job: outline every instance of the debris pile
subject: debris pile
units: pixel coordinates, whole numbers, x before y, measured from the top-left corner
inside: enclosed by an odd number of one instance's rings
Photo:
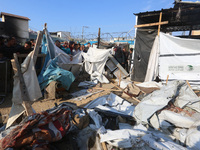
[[[40,147],[40,148],[51,149],[56,145],[63,145],[63,142],[55,143],[70,138],[76,139],[72,143],[68,142],[67,145],[73,149],[102,149],[102,150],[115,148],[134,149],[182,149],[184,150],[188,148],[193,149],[199,149],[200,136],[199,126],[200,99],[188,85],[185,81],[169,81],[167,85],[159,86],[160,89],[154,89],[157,84],[152,82],[153,84],[154,91],[147,94],[142,93],[143,95],[141,102],[135,105],[113,93],[98,98],[92,101],[83,107],[79,107],[65,102],[53,108],[40,113],[33,114],[24,119],[19,125],[13,126],[1,132],[0,141],[1,149],[12,148],[25,148],[32,149]],[[145,89],[145,83],[142,83],[143,89]],[[150,83],[148,83],[146,88],[150,88]],[[138,89],[141,85],[139,83]],[[74,142],[77,144],[72,144]]]

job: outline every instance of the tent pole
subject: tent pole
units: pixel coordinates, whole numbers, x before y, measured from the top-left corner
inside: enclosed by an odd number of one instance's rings
[[[98,35],[98,43],[97,48],[99,48],[100,42],[100,32],[101,28],[99,28]]]
[[[40,46],[41,44],[43,32],[41,31],[39,31],[37,35],[36,43],[34,49],[33,60],[35,66],[37,59],[39,51]]]
[[[159,37],[161,24],[162,18],[162,12],[160,12],[159,22],[158,31],[158,35]]]

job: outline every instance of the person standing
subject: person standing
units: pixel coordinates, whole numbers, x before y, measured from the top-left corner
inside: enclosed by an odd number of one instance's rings
[[[128,50],[127,52],[125,48],[122,49],[124,56],[124,63],[125,61],[124,65],[122,65],[127,72],[128,70],[128,54],[129,56]]]
[[[65,53],[70,54],[71,54],[71,50],[70,50],[68,41],[65,41],[62,48],[61,48]]]
[[[92,46],[91,45],[89,41],[87,44],[87,48],[86,46],[85,49],[84,48],[83,52],[87,53],[88,49]]]
[[[131,66],[132,63],[133,65],[133,60],[132,56],[133,52],[133,48],[130,48],[128,58],[128,72],[130,72]]]
[[[116,47],[114,48],[115,54],[114,56],[116,59],[120,64],[121,65],[123,66],[125,63],[125,59],[123,51],[122,52],[121,47]]]

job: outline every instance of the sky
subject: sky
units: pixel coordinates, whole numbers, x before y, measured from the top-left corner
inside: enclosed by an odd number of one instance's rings
[[[133,13],[145,12],[148,11],[159,10],[168,8],[173,7],[174,0],[70,0],[32,0],[0,0],[0,12],[4,12],[18,15],[23,16],[30,18],[29,24],[29,28],[35,31],[43,30],[44,23],[47,23],[48,30],[52,32],[57,31],[68,31],[74,34],[82,34],[82,29],[84,28],[84,34],[97,34],[100,27],[101,29],[101,33],[127,32],[134,28],[135,22],[135,16]],[[89,28],[84,27],[86,26]]]

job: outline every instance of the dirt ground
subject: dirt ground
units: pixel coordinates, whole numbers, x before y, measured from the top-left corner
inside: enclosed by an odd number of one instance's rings
[[[62,95],[62,96],[61,98],[53,99],[46,99],[42,98],[42,99],[37,101],[32,104],[32,106],[36,112],[40,112],[51,108],[55,106],[55,103],[59,104],[65,102],[70,102],[75,104],[80,107],[82,107],[84,106],[91,101],[99,97],[110,94],[111,92],[111,90],[104,90],[91,96],[81,100],[74,100],[74,99],[69,97],[70,93],[81,90],[81,88],[78,88],[78,83],[79,85],[80,81],[75,81],[71,86],[69,91],[63,91],[61,95],[58,94],[58,97]],[[6,123],[11,109],[12,103],[12,93],[8,93],[3,104],[0,105],[0,113],[2,116],[2,122],[0,119],[0,122]],[[104,89],[118,89],[113,85],[117,85],[117,83],[112,84],[112,83],[108,84],[101,84],[101,87]],[[120,96],[121,96],[122,92],[117,91],[112,91],[114,93]],[[99,84],[95,87],[100,87],[100,84]],[[101,91],[99,90],[94,90],[97,91]],[[63,95],[64,95],[66,96],[63,97]],[[111,81],[114,82],[114,80]]]

